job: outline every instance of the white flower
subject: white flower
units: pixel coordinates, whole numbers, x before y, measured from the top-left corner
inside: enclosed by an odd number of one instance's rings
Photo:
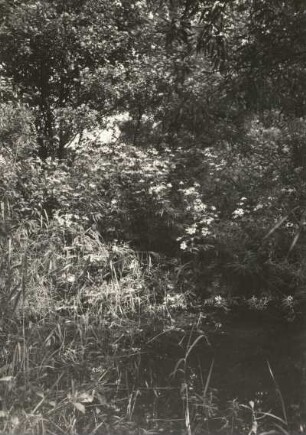
[[[186,196],[193,195],[195,192],[195,188],[193,187],[189,187],[191,188],[186,189],[184,192]]]
[[[196,212],[200,212],[205,211],[206,207],[205,205],[201,204],[195,204],[194,207],[194,211]]]
[[[186,250],[187,249],[187,245],[185,241],[183,241],[180,245],[180,249],[182,250]]]
[[[190,227],[186,228],[185,232],[190,235],[192,235],[196,233],[196,227],[192,226],[194,227]]]
[[[244,215],[244,210],[241,208],[236,209],[233,213],[232,212],[234,218],[236,218]]]
[[[223,300],[223,298],[219,295],[214,298],[215,299],[215,303],[219,305],[221,305]]]
[[[214,218],[212,217],[206,217],[202,219],[201,222],[202,224],[209,225],[214,221]]]
[[[71,283],[75,282],[75,278],[76,279],[74,275],[68,275],[67,278],[67,282]]]
[[[263,204],[260,203],[258,204],[254,207],[254,211],[255,211],[259,210],[263,208]]]
[[[204,228],[201,229],[201,232],[203,236],[206,236],[210,234],[210,233],[209,229],[204,227]]]
[[[153,193],[157,194],[165,190],[166,187],[163,185],[157,185],[159,186],[154,186],[149,189],[149,193],[151,194]]]

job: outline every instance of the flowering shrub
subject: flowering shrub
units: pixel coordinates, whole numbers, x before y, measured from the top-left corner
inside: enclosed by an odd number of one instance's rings
[[[245,123],[245,134],[236,145],[193,150],[193,166],[190,166],[191,176],[195,181],[185,189],[185,182],[180,183],[180,190],[184,212],[184,226],[179,239],[181,251],[193,254],[193,265],[188,280],[190,286],[192,282],[206,296],[212,293],[251,296],[266,293],[276,295],[280,292],[287,294],[302,286],[304,275],[301,266],[303,235],[302,226],[304,221],[302,203],[305,182],[298,167],[293,169],[291,137],[287,134],[290,124],[277,120],[273,117],[265,124],[255,118]],[[300,123],[297,136],[300,138],[305,127]]]
[[[44,161],[29,155],[24,161],[9,149],[2,151],[0,162],[2,174],[0,185],[2,197],[13,211],[12,219],[16,221],[24,218],[41,222],[49,222],[63,229],[68,244],[71,238],[70,229],[95,230],[107,241],[117,240],[131,242],[137,249],[161,252],[192,262],[192,268],[185,268],[183,281],[189,289],[204,292],[207,296],[227,293],[258,297],[262,292],[291,294],[300,287],[304,276],[301,267],[301,253],[304,219],[300,204],[305,183],[298,167],[288,175],[292,162],[289,126],[275,120],[266,126],[256,118],[245,123],[245,133],[239,144],[202,148],[198,147],[171,149],[165,145],[147,148],[121,142],[120,130],[116,129],[116,137],[105,139],[100,130],[87,131],[69,148],[70,158],[64,161],[49,158]],[[304,127],[301,122],[297,126],[299,138],[303,137]],[[26,138],[30,131],[25,128]]]
[[[213,237],[214,233],[214,225],[218,216],[215,205],[208,205],[203,202],[203,194],[200,193],[200,184],[196,183],[191,187],[187,188],[183,188],[183,182],[181,186],[178,191],[181,195],[182,206],[186,213],[185,220],[190,221],[190,224],[184,226],[184,234],[177,239],[180,241],[180,247],[182,251],[196,252],[202,246],[204,247],[210,237]]]

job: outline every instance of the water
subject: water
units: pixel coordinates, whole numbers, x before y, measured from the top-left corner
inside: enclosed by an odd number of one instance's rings
[[[278,426],[291,433],[301,433],[305,430],[305,334],[302,320],[290,322],[267,313],[248,312],[245,316],[241,313],[221,316],[221,323],[208,322],[205,317],[180,315],[168,330],[162,331],[158,325],[149,328],[148,332],[135,355],[118,361],[121,373],[121,387],[118,391],[117,399],[121,398],[129,418],[140,428],[156,433],[188,433],[188,428],[194,433],[249,433],[252,427],[260,433],[270,430],[280,430]]]

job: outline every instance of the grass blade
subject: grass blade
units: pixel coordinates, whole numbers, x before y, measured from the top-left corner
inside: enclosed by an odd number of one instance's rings
[[[206,381],[204,389],[203,396],[206,397],[210,382],[211,378],[214,365],[215,360],[213,359],[211,363],[208,375]]]
[[[286,426],[288,423],[286,411],[284,400],[278,384],[276,380],[271,367],[269,361],[267,361],[267,365],[272,379],[277,393],[279,397],[282,409],[284,419]]]
[[[192,350],[196,345],[202,338],[206,338],[205,337],[202,333],[202,335],[198,336],[194,341],[190,347],[189,347],[185,356],[185,360],[187,360],[188,357]]]

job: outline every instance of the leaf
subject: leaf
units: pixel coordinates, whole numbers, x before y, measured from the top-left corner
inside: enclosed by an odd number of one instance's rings
[[[77,402],[73,402],[74,407],[79,411],[84,414],[85,414],[86,410],[85,406],[81,403]]]
[[[87,394],[89,393],[81,393],[79,394],[78,394],[77,398],[80,402],[85,403],[92,403],[94,399],[94,396],[92,395]]]
[[[277,416],[269,412],[262,412],[261,414],[264,416],[268,416],[277,420],[286,425],[287,424],[285,420],[280,417]]]
[[[276,391],[279,397],[283,413],[283,417],[284,417],[283,421],[287,424],[288,421],[287,416],[286,409],[283,397],[278,384],[276,380],[271,367],[269,361],[267,361],[267,366],[274,384],[275,388]]]
[[[299,228],[293,240],[289,249],[288,255],[290,253],[296,244],[302,232],[305,218],[306,214],[306,211],[303,212],[305,213],[303,213],[299,224]]]
[[[275,423],[274,426],[278,428],[284,435],[290,435],[289,432],[282,427],[278,424]]]
[[[182,363],[186,363],[186,362],[185,358],[180,358],[177,362],[173,371],[170,375],[170,377],[175,376],[179,368]]]
[[[6,376],[1,378],[0,377],[0,381],[3,382],[10,382],[15,378],[12,376]]]
[[[107,404],[107,400],[105,396],[98,393],[96,394],[100,404],[102,405],[106,405]]]
[[[13,416],[10,420],[12,425],[15,427],[19,425],[19,418],[17,416]]]
[[[276,231],[276,229],[278,229],[288,217],[290,215],[286,215],[286,216],[280,219],[274,226],[264,237],[264,239],[266,239]]]
[[[213,359],[210,366],[209,372],[207,377],[205,386],[203,394],[203,397],[206,397],[211,378],[214,365],[214,359]]]
[[[264,236],[263,240],[264,240],[274,233],[274,231],[280,227],[288,218],[298,207],[295,207],[285,216],[280,219],[268,233]]]
[[[196,345],[202,338],[206,338],[205,337],[204,335],[201,335],[197,337],[190,347],[189,347],[185,356],[185,360],[187,360],[188,357],[192,350]]]
[[[301,227],[298,232],[296,234],[291,244],[289,249],[288,254],[292,251],[298,240],[300,236],[301,232]]]

